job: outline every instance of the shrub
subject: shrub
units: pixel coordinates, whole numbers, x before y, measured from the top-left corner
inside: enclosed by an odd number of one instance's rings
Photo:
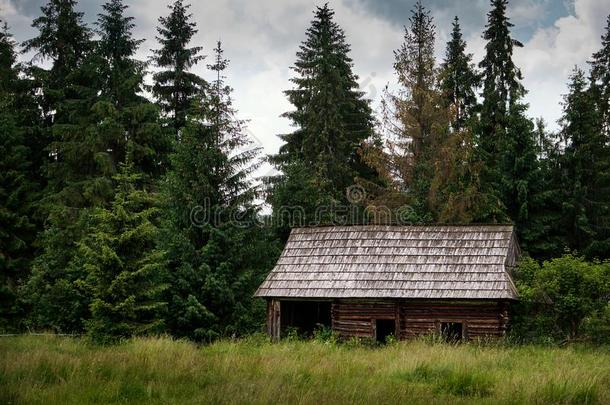
[[[608,330],[604,327],[605,311],[610,295],[610,262],[588,262],[583,258],[567,254],[561,257],[545,262],[541,265],[529,258],[524,259],[519,265],[515,273],[515,280],[520,296],[520,302],[513,306],[513,326],[511,332],[515,340],[523,341],[568,340],[585,337],[603,336]]]

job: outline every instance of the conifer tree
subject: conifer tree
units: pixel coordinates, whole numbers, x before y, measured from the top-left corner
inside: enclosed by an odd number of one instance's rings
[[[153,92],[159,104],[170,119],[170,125],[174,130],[176,134],[185,126],[188,112],[192,103],[206,87],[206,81],[188,70],[205,58],[200,53],[202,48],[198,46],[189,48],[188,45],[197,31],[195,22],[191,21],[193,15],[187,12],[190,5],[185,5],[182,0],[177,0],[169,6],[170,14],[166,17],[160,17],[157,29],[159,36],[156,37],[161,46],[160,49],[154,50],[152,60],[161,70],[153,75],[154,82]]]
[[[441,106],[447,109],[446,113],[449,121],[449,127],[446,132],[439,140],[432,153],[433,171],[428,199],[430,210],[436,222],[456,223],[482,222],[489,206],[497,205],[497,200],[491,195],[481,190],[481,175],[483,164],[476,152],[476,146],[473,128],[476,124],[478,105],[475,91],[479,85],[479,78],[475,67],[472,63],[472,54],[465,54],[466,44],[463,40],[458,18],[454,18],[451,40],[447,44],[445,58],[439,73],[441,97],[444,101]]]
[[[535,194],[538,208],[528,220],[531,224],[529,228],[531,233],[528,249],[528,254],[537,259],[548,259],[562,255],[567,247],[562,229],[562,197],[563,189],[560,161],[562,150],[557,134],[549,132],[543,119],[536,119],[536,146],[539,163],[539,192]]]
[[[142,175],[137,173],[130,164],[124,164],[115,178],[117,184],[114,199],[110,207],[93,209],[89,221],[88,233],[79,244],[77,265],[83,268],[85,278],[79,281],[86,285],[92,295],[91,310],[91,317],[86,323],[87,332],[97,341],[106,343],[121,338],[158,333],[163,331],[166,305],[161,299],[166,286],[165,266],[163,253],[157,250],[159,209],[157,196],[146,187],[146,182]]]
[[[130,159],[136,169],[151,181],[163,172],[163,154],[168,144],[160,125],[157,109],[138,94],[143,85],[143,64],[132,59],[139,42],[131,38],[131,20],[123,15],[125,8],[120,1],[111,1],[104,6],[105,13],[100,15],[98,22],[100,39],[97,43],[80,46],[88,50],[66,75],[61,97],[57,99],[51,128],[53,139],[49,149],[53,157],[48,165],[48,181],[46,193],[47,226],[42,237],[43,252],[36,262],[26,291],[34,304],[33,325],[68,331],[82,331],[83,321],[89,318],[91,295],[81,280],[85,279],[75,244],[89,233],[90,210],[109,207],[115,191],[113,178],[120,163]],[[45,24],[51,25],[58,32],[73,32],[74,28],[61,28],[62,24],[80,24],[80,14],[62,9],[64,14],[75,18],[52,20],[55,14],[46,15]],[[40,52],[47,48],[61,47],[53,42],[61,39],[42,36],[47,33],[46,27],[32,44],[41,46]]]
[[[105,111],[103,107],[95,108],[97,100],[99,79],[90,31],[82,20],[83,14],[75,10],[76,1],[70,0],[50,0],[41,10],[43,15],[33,21],[33,26],[39,33],[37,37],[25,42],[25,50],[36,52],[36,57],[51,61],[51,68],[47,70],[32,66],[30,72],[40,84],[40,104],[45,115],[47,132],[51,138],[46,151],[50,159],[46,166],[47,181],[44,200],[45,229],[40,238],[42,252],[33,263],[32,276],[25,287],[23,295],[32,305],[32,326],[68,331],[81,330],[82,320],[88,312],[88,299],[82,285],[77,283],[81,270],[71,265],[75,252],[74,242],[80,240],[83,233],[81,221],[84,208],[107,202],[112,195],[112,180],[103,174],[112,173],[107,154],[107,145],[99,142],[96,133],[104,124]],[[89,127],[89,123],[98,123],[100,128]]]
[[[224,72],[228,62],[223,58],[220,43],[215,51],[215,62],[209,67],[217,78],[210,84],[208,98],[199,98],[188,116],[186,125],[172,158],[172,170],[168,173],[165,189],[165,221],[162,239],[164,248],[168,253],[170,281],[171,287],[168,292],[169,312],[168,325],[173,334],[201,340],[209,340],[222,335],[243,332],[244,328],[254,322],[249,308],[253,305],[251,298],[257,283],[261,280],[270,255],[265,255],[259,228],[255,226],[256,212],[253,199],[254,195],[249,175],[255,167],[252,163],[257,151],[251,148],[245,132],[245,122],[237,118],[230,96],[231,88],[225,84]]]
[[[359,151],[365,141],[373,137],[373,120],[369,103],[358,88],[357,77],[353,72],[353,62],[349,55],[350,47],[346,40],[344,32],[334,20],[334,11],[326,4],[314,10],[314,17],[297,54],[297,60],[292,68],[296,75],[291,80],[295,87],[284,92],[295,109],[284,114],[297,127],[294,132],[280,136],[285,142],[278,154],[272,157],[272,161],[284,175],[274,179],[270,195],[276,213],[283,207],[298,207],[307,208],[305,223],[315,220],[313,211],[318,206],[346,203],[345,189],[352,185],[356,176],[372,180],[375,175],[362,161]],[[308,198],[311,202],[300,200],[298,195],[286,192],[287,189],[306,187],[301,180],[318,190]]]
[[[19,67],[16,63],[15,42],[8,30],[8,26],[4,22],[0,34],[0,239],[0,314],[0,329],[6,330],[17,327],[23,312],[18,303],[18,290],[27,278],[33,253],[33,243],[35,235],[35,225],[32,219],[34,198],[37,190],[36,183],[32,180],[31,155],[25,139],[26,132],[20,125],[20,113],[18,103],[20,82]]]
[[[606,203],[598,208],[593,224],[596,234],[596,239],[587,250],[588,255],[594,257],[608,257],[610,249],[610,145],[610,16],[609,14],[605,31],[602,37],[602,48],[594,54],[591,63],[591,86],[590,90],[593,94],[598,112],[598,129],[605,140],[605,148],[603,154],[600,150],[598,166],[594,204]]]
[[[97,47],[100,58],[100,71],[102,91],[101,98],[116,110],[117,114],[108,118],[114,120],[115,133],[109,134],[112,153],[112,160],[115,167],[121,162],[130,161],[136,170],[152,179],[158,178],[165,170],[168,164],[167,159],[170,148],[170,140],[160,124],[158,109],[143,96],[146,64],[133,58],[143,40],[134,39],[132,32],[134,27],[133,18],[124,14],[128,7],[120,0],[109,0],[103,7],[104,13],[98,15],[97,25],[100,38]],[[125,155],[129,150],[132,156]]]
[[[609,169],[608,162],[608,148],[605,137],[597,125],[600,112],[595,107],[596,101],[593,92],[589,91],[587,81],[582,70],[575,68],[568,86],[569,92],[564,98],[564,112],[561,122],[561,139],[564,145],[564,150],[560,160],[561,186],[559,198],[562,203],[560,226],[568,247],[592,256],[608,257],[607,249],[608,221],[610,217],[610,210],[608,206],[608,180],[605,176]]]
[[[487,219],[493,221],[504,221],[508,218],[515,222],[525,248],[531,238],[528,234],[528,218],[535,209],[534,194],[539,191],[536,182],[538,178],[536,148],[532,122],[524,115],[528,106],[521,101],[526,92],[520,81],[523,77],[513,61],[513,49],[523,45],[511,37],[510,29],[513,25],[506,15],[507,0],[491,0],[492,9],[488,14],[488,21],[483,37],[487,41],[486,54],[480,65],[483,76],[483,101],[478,129],[478,148],[485,165],[482,183],[487,192],[496,194],[504,206],[501,212],[491,208]]]
[[[394,67],[400,90],[395,94],[389,94],[388,110],[385,119],[389,124],[392,138],[389,144],[389,153],[387,165],[398,183],[396,188],[403,197],[403,202],[412,205],[419,221],[429,221],[433,219],[428,202],[431,180],[434,170],[433,163],[433,153],[445,136],[449,120],[447,109],[443,107],[442,96],[438,84],[438,74],[434,54],[435,26],[430,12],[418,1],[411,12],[410,25],[405,28],[404,41],[400,48],[394,52],[395,58]]]
[[[610,140],[610,14],[607,19],[607,23],[605,31],[602,37],[602,46],[600,50],[594,54],[591,63],[591,71],[592,89],[595,94],[597,107],[600,112],[600,127],[607,140]]]
[[[469,123],[474,114],[478,104],[476,94],[476,90],[479,84],[479,79],[472,60],[472,54],[466,54],[466,42],[463,40],[458,17],[456,16],[453,23],[453,28],[450,41],[448,42],[444,61],[441,67],[441,84],[440,86],[446,100],[447,105],[454,108],[453,114],[454,118],[451,124],[453,129],[458,131]]]
[[[35,59],[48,59],[53,63],[49,71],[43,68],[33,66],[31,72],[41,83],[43,96],[40,103],[50,122],[61,118],[62,110],[56,110],[57,104],[66,97],[71,97],[65,93],[70,91],[70,77],[75,69],[80,66],[92,48],[91,31],[83,22],[83,13],[75,10],[77,0],[48,0],[47,4],[41,7],[42,15],[33,21],[32,27],[38,30],[38,36],[24,42],[24,52],[35,51]]]

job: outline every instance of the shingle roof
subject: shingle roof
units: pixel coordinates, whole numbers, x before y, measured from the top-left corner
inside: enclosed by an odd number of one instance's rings
[[[495,299],[517,299],[517,292],[509,274],[509,268],[515,265],[519,252],[513,227],[504,225],[448,226],[392,226],[369,225],[304,228],[293,229],[286,245],[276,265],[254,295],[262,297],[337,298]]]

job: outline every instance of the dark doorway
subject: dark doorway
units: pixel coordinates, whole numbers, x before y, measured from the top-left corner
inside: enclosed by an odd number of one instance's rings
[[[396,327],[395,320],[391,319],[378,319],[374,322],[376,322],[376,331],[375,338],[377,342],[384,343],[386,342],[386,338],[391,335],[395,335],[395,331]]]
[[[457,342],[463,339],[463,324],[459,322],[441,322],[441,334],[446,341],[451,342]]]
[[[331,302],[315,301],[281,301],[281,307],[280,311],[281,321],[281,330],[284,335],[287,331],[294,330],[299,336],[308,337],[312,336],[315,329],[321,326],[331,327]]]

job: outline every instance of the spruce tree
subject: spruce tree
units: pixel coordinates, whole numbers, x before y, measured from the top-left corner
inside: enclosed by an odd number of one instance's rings
[[[602,48],[594,54],[591,62],[591,84],[590,88],[598,113],[598,122],[597,127],[605,141],[604,151],[599,151],[597,166],[595,193],[593,197],[594,205],[604,204],[596,207],[592,226],[596,234],[596,238],[587,249],[586,253],[593,257],[607,257],[610,250],[610,207],[610,79],[610,16],[608,16],[606,28],[602,38]]]
[[[30,71],[40,84],[40,103],[46,116],[46,127],[51,140],[46,150],[49,157],[46,167],[47,181],[43,203],[45,219],[45,229],[40,238],[41,253],[34,262],[31,277],[24,289],[24,297],[32,306],[32,326],[68,331],[80,330],[88,311],[88,296],[83,286],[77,282],[82,270],[70,264],[75,254],[75,241],[79,241],[84,231],[82,222],[84,209],[108,202],[112,195],[113,188],[110,176],[113,170],[108,154],[108,146],[97,136],[104,128],[107,109],[97,103],[99,87],[98,60],[93,52],[91,32],[82,21],[83,14],[75,10],[76,2],[71,0],[50,0],[42,9],[42,16],[34,20],[33,25],[39,31],[39,35],[25,43],[25,50],[34,51],[39,58],[50,60],[52,66],[47,70],[32,65]]]
[[[540,117],[536,122],[536,143],[540,169],[539,174],[539,184],[540,191],[536,194],[538,210],[530,218],[530,230],[534,232],[530,238],[528,252],[534,259],[548,259],[562,255],[567,245],[564,237],[565,233],[562,227],[562,202],[564,187],[562,176],[561,162],[562,146],[558,135],[547,130],[544,120]]]
[[[52,158],[48,165],[45,205],[47,212],[46,228],[42,238],[43,252],[36,262],[27,290],[34,304],[33,325],[68,331],[80,331],[90,315],[91,294],[80,280],[85,279],[76,246],[89,232],[90,210],[109,208],[115,191],[113,178],[120,164],[128,160],[133,164],[136,171],[153,183],[165,169],[164,159],[169,144],[160,124],[157,108],[141,96],[144,78],[144,64],[133,59],[140,41],[132,39],[132,19],[124,15],[125,7],[121,1],[112,0],[105,4],[97,22],[100,39],[94,43],[89,38],[91,33],[81,22],[82,15],[68,9],[74,6],[74,2],[50,2],[48,7],[42,9],[47,14],[35,21],[45,21],[39,27],[40,35],[29,43],[29,49],[36,50],[54,62],[48,77],[53,77],[56,70],[65,73],[61,95],[55,101],[50,128],[53,140],[48,147]],[[74,44],[72,48],[86,50],[78,54],[80,59],[66,67],[65,71],[55,67],[64,59],[45,53],[47,49],[63,49],[65,38],[50,34],[66,33],[84,32],[82,39],[87,44]],[[52,86],[46,86],[42,90],[53,94]]]
[[[451,223],[470,223],[483,221],[489,210],[498,205],[498,199],[481,189],[481,174],[483,170],[483,163],[478,155],[474,131],[477,121],[478,102],[476,96],[476,90],[479,85],[479,78],[475,67],[472,63],[472,54],[465,54],[466,44],[463,40],[458,18],[455,17],[450,41],[447,44],[444,62],[442,63],[439,74],[442,108],[446,108],[449,125],[445,134],[441,136],[432,153],[433,172],[428,199],[429,208],[436,222]]]
[[[590,62],[591,68],[592,89],[595,94],[597,107],[600,113],[600,127],[607,140],[610,141],[610,14],[607,19],[607,23],[605,31],[602,37],[602,47],[598,52],[594,53],[592,61]]]
[[[430,12],[418,1],[411,12],[410,25],[405,27],[404,41],[400,48],[394,52],[395,59],[394,68],[398,81],[399,89],[396,94],[390,94],[386,119],[392,129],[387,166],[395,168],[393,176],[398,183],[397,188],[404,198],[402,203],[408,203],[415,209],[416,217],[420,221],[429,221],[433,219],[428,200],[431,179],[434,173],[433,160],[433,153],[445,136],[449,119],[447,109],[443,107],[442,94],[438,85],[438,74],[434,54],[435,26]]]
[[[198,46],[189,48],[188,45],[197,31],[195,22],[191,21],[193,15],[187,12],[190,5],[185,5],[182,0],[177,0],[169,6],[170,14],[166,17],[159,17],[158,35],[156,38],[160,45],[160,49],[154,50],[152,60],[160,70],[153,75],[153,93],[162,109],[169,116],[170,124],[176,134],[186,125],[187,115],[192,103],[206,86],[205,80],[188,70],[205,58],[200,53],[202,48]]]
[[[245,132],[245,121],[238,119],[230,97],[231,88],[225,84],[224,72],[228,62],[222,56],[220,45],[216,49],[215,62],[209,67],[217,78],[210,84],[208,96],[199,98],[193,106],[172,158],[172,169],[168,174],[165,186],[165,219],[162,240],[169,259],[170,288],[168,292],[169,312],[168,325],[172,333],[178,336],[186,336],[199,340],[210,340],[219,336],[241,332],[254,322],[251,310],[253,303],[251,298],[257,283],[261,281],[267,261],[273,256],[265,253],[259,227],[255,227],[256,211],[250,175],[255,166],[252,161],[258,151],[251,148]]]
[[[475,112],[478,104],[476,90],[479,85],[479,79],[475,67],[472,62],[472,54],[466,54],[466,43],[463,39],[458,17],[456,16],[453,23],[453,28],[450,41],[447,44],[446,52],[444,61],[441,67],[441,82],[440,86],[448,106],[452,106],[453,110],[452,115],[454,116],[451,125],[454,130],[458,131],[468,124]]]
[[[34,252],[33,245],[35,237],[35,224],[32,219],[33,207],[37,190],[36,184],[31,175],[31,154],[25,139],[26,133],[20,125],[20,112],[18,102],[20,86],[19,67],[16,63],[15,43],[5,22],[0,32],[0,208],[0,314],[0,329],[5,330],[20,327],[19,323],[23,314],[18,302],[18,290],[28,277],[30,261]]]
[[[478,149],[485,166],[482,176],[482,183],[485,190],[496,195],[504,205],[502,212],[492,209],[487,216],[488,221],[504,221],[508,219],[514,221],[524,246],[532,239],[528,227],[529,216],[537,209],[534,194],[538,192],[538,170],[533,123],[524,115],[528,106],[521,101],[526,92],[520,81],[523,77],[513,61],[513,49],[523,45],[511,37],[510,29],[513,25],[506,15],[507,0],[491,0],[492,9],[488,14],[488,20],[483,37],[487,41],[485,57],[480,64],[483,76],[483,99],[478,130]]]
[[[75,10],[77,0],[48,0],[47,4],[41,7],[42,15],[33,21],[32,27],[38,30],[38,36],[24,42],[24,52],[34,51],[37,59],[51,60],[52,66],[48,71],[40,67],[32,66],[31,73],[41,82],[43,98],[41,100],[41,105],[50,122],[60,118],[62,111],[56,109],[58,103],[65,98],[70,96],[65,94],[70,88],[70,77],[75,69],[81,65],[85,57],[92,50],[91,31],[83,22],[83,13]]]
[[[369,103],[358,88],[357,77],[353,72],[353,62],[349,55],[350,47],[346,40],[344,32],[334,20],[334,11],[326,4],[315,10],[314,17],[297,54],[297,60],[292,68],[296,75],[291,80],[295,87],[284,92],[295,110],[283,114],[297,127],[294,132],[280,136],[285,142],[278,154],[272,157],[272,161],[284,175],[274,179],[270,195],[276,214],[281,207],[307,207],[308,203],[284,191],[291,188],[305,186],[294,184],[303,179],[317,190],[309,199],[314,200],[313,209],[317,206],[346,203],[345,190],[353,184],[356,177],[372,179],[375,175],[362,161],[359,152],[365,141],[374,136],[372,115]],[[304,222],[314,221],[314,213],[308,209]]]
[[[98,15],[97,25],[100,38],[96,47],[100,57],[100,73],[102,90],[101,98],[115,109],[117,113],[107,119],[114,121],[115,131],[109,140],[113,163],[115,167],[121,162],[129,160],[137,171],[143,173],[151,180],[157,179],[167,169],[170,146],[170,138],[160,124],[158,108],[143,96],[146,64],[135,59],[135,55],[143,40],[134,39],[132,32],[134,27],[133,18],[125,15],[127,7],[122,0],[111,0],[103,5],[104,13]],[[127,150],[132,155],[127,157]]]
[[[88,233],[78,245],[78,257],[75,262],[84,270],[84,279],[78,281],[86,285],[92,296],[91,309],[91,317],[86,323],[87,332],[94,340],[105,343],[128,337],[158,333],[163,331],[166,307],[166,303],[161,300],[163,292],[166,288],[164,254],[156,248],[159,235],[158,218],[160,213],[157,196],[147,188],[145,179],[129,164],[124,164],[115,178],[117,184],[114,199],[110,207],[94,209],[90,215]]]
[[[593,256],[608,257],[607,249],[608,221],[610,217],[610,210],[608,206],[608,181],[604,174],[608,173],[608,146],[605,138],[598,125],[600,112],[595,108],[596,100],[593,92],[588,89],[588,83],[582,70],[576,68],[570,78],[568,94],[564,98],[564,113],[560,122],[562,126],[560,135],[565,149],[560,159],[561,187],[560,200],[562,204],[560,228],[569,248]]]

